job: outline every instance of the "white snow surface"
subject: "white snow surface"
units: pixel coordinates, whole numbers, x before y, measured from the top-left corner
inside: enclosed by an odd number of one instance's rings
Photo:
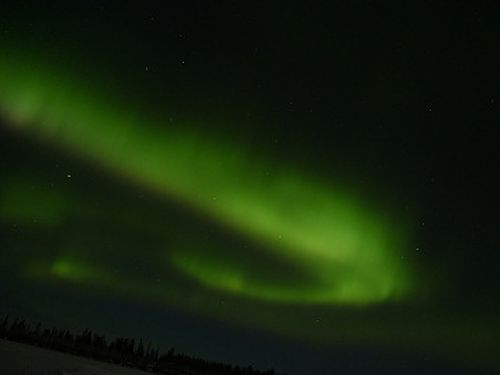
[[[127,368],[108,363],[101,362],[64,353],[15,342],[0,340],[0,373],[6,375],[113,375],[152,375],[150,373],[135,369]]]

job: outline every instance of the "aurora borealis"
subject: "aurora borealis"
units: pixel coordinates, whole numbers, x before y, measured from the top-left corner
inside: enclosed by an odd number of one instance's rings
[[[296,24],[300,6],[291,6],[283,13],[274,7],[237,11],[234,5],[154,5],[155,13],[137,4],[121,7],[93,5],[55,5],[25,12],[15,5],[5,5],[4,33],[0,39],[0,112],[2,159],[0,194],[2,296],[8,310],[73,326],[99,326],[113,334],[149,335],[166,345],[173,341],[184,350],[227,361],[240,361],[282,367],[292,374],[307,373],[324,373],[331,365],[340,372],[365,373],[356,358],[366,358],[373,373],[407,370],[402,364],[413,363],[415,374],[428,366],[452,373],[479,373],[500,368],[496,353],[499,330],[496,263],[489,215],[481,215],[493,190],[494,137],[487,135],[497,107],[484,109],[475,99],[493,105],[495,93],[482,77],[468,89],[481,93],[472,97],[452,87],[460,70],[443,69],[451,55],[440,56],[440,43],[449,36],[433,18],[428,22],[444,35],[429,45],[437,62],[420,57],[414,65],[405,59],[417,53],[427,34],[393,36],[391,28],[401,27],[383,12],[374,17],[389,21],[376,45],[385,53],[369,67],[359,62],[375,54],[365,31],[375,24],[370,9],[330,9],[337,25],[313,11],[306,25],[324,25],[328,36],[319,48],[296,34],[290,41],[270,20],[270,15],[282,14],[290,31],[298,27],[311,39],[319,29]],[[350,36],[340,14],[359,15],[368,22],[360,34]],[[478,68],[457,42],[449,53],[460,57],[471,72]],[[255,30],[254,19],[265,22],[266,32]],[[177,21],[162,18],[170,12],[180,12]],[[484,119],[473,131],[469,126],[478,116]],[[297,50],[319,55],[317,60],[308,58]],[[470,9],[456,10],[465,21]],[[265,355],[266,342],[276,346]],[[460,101],[463,113],[453,112]],[[39,32],[22,28],[25,23]],[[141,323],[130,322],[139,315]]]
[[[213,139],[211,134],[192,134],[167,128],[164,132],[152,131],[139,117],[130,119],[112,108],[99,108],[103,100],[92,100],[78,95],[80,88],[54,73],[36,67],[20,69],[22,61],[14,60],[9,64],[17,69],[2,68],[4,116],[18,127],[39,137],[93,161],[114,173],[124,175],[134,182],[169,198],[189,205],[226,226],[261,243],[287,262],[295,263],[308,280],[302,287],[284,288],[277,282],[267,285],[265,281],[248,278],[251,273],[259,274],[259,270],[244,270],[238,264],[211,257],[209,248],[196,251],[181,249],[171,254],[174,265],[206,285],[238,293],[275,300],[360,303],[366,303],[383,300],[404,290],[408,282],[406,276],[394,260],[393,248],[397,232],[386,224],[384,214],[371,214],[368,207],[358,207],[353,199],[284,167],[271,165],[244,152],[244,146],[239,148]]]

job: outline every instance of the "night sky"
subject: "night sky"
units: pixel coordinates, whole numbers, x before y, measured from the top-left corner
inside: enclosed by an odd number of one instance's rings
[[[90,1],[44,2],[3,1],[0,6],[0,311],[72,329],[90,328],[107,334],[140,337],[207,359],[301,374],[488,374],[500,371],[500,242],[497,198],[500,142],[497,129],[500,118],[500,6],[494,2],[452,1],[386,2],[362,1],[317,3],[299,2]]]

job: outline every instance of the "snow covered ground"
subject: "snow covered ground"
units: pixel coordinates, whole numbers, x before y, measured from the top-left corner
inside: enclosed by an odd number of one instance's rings
[[[36,347],[24,344],[0,340],[0,373],[7,375],[145,375],[150,373],[134,369],[125,368],[111,364],[96,361],[67,354]]]

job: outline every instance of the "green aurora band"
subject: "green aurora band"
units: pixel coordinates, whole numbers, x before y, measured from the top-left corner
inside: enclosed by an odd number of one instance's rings
[[[208,248],[187,248],[184,244],[165,252],[164,260],[208,289],[264,301],[290,303],[345,305],[371,304],[405,297],[413,291],[411,272],[400,260],[398,251],[405,241],[404,231],[393,223],[387,215],[353,194],[349,189],[332,186],[291,166],[273,165],[262,156],[253,154],[243,145],[221,136],[197,130],[195,124],[171,124],[136,113],[102,94],[98,88],[57,66],[31,59],[9,56],[0,61],[0,113],[12,127],[78,156],[157,194],[188,206],[210,219],[259,244],[271,255],[299,269],[303,276],[302,283],[281,283],[277,280],[256,277],[260,271],[249,268],[237,261],[237,256],[229,258]],[[104,270],[92,282],[93,265],[79,265],[78,257],[67,256],[46,267],[49,275],[70,281],[114,284]],[[25,201],[5,187],[2,192],[1,211],[2,216],[17,216],[14,201]],[[57,222],[57,215],[64,215],[64,208],[56,196],[49,196],[57,205],[47,214],[50,222]]]

